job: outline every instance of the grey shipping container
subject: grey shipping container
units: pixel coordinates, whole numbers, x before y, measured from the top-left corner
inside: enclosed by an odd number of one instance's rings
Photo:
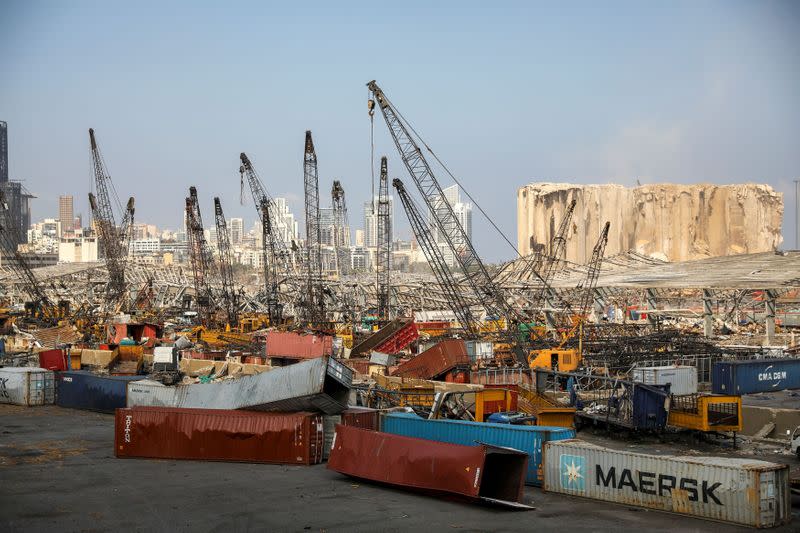
[[[714,364],[712,372],[712,391],[716,394],[731,394],[736,395],[794,389],[800,389],[800,359],[787,359],[780,359],[742,360],[738,361],[719,361]]]
[[[5,367],[0,369],[0,403],[28,406],[54,404],[54,372],[45,369],[30,367]]]
[[[332,358],[321,357],[278,368],[258,374],[204,384],[167,386],[155,381],[147,380],[128,384],[127,406],[153,406],[212,409],[238,409],[280,411],[321,411],[327,414],[337,414],[346,408],[352,380],[352,370]]]
[[[757,460],[715,457],[693,457],[661,456],[608,449],[579,440],[560,440],[546,443],[544,449],[544,490],[552,492],[689,515],[697,517],[757,527],[773,527],[788,522],[791,518],[789,466]]]
[[[676,395],[683,395],[696,394],[698,390],[697,385],[697,368],[693,366],[675,365],[667,366],[633,368],[632,377],[634,382],[643,383],[647,385],[670,385],[670,393]]]

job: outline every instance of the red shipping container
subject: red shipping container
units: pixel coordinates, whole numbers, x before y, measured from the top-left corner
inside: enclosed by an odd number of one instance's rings
[[[341,413],[341,424],[347,426],[377,431],[379,430],[379,421],[378,410],[364,407],[350,407]]]
[[[39,352],[39,367],[49,370],[58,371],[67,371],[67,357],[65,351],[61,349],[52,349]]]
[[[522,503],[528,455],[517,450],[486,445],[466,446],[414,438],[345,426],[340,424],[336,428],[327,468],[354,477],[440,494],[459,495],[470,499],[521,508],[529,508]]]
[[[433,379],[460,365],[469,365],[470,361],[464,340],[450,339],[442,341],[408,361],[400,365],[392,375],[396,376],[423,379]]]
[[[156,407],[117,408],[115,419],[115,456],[120,457],[132,457],[206,460],[308,465],[321,463],[324,440],[322,415],[308,412],[290,413],[251,412],[238,410],[189,409]]]
[[[339,359],[339,361],[353,370],[357,373],[364,375],[368,375],[369,371],[370,363],[370,359]]]
[[[266,340],[265,355],[268,357],[274,357],[296,359],[311,359],[325,356],[329,356],[333,354],[333,338],[329,336],[305,335],[291,332],[269,331],[266,335]]]
[[[414,341],[419,338],[419,332],[416,325],[413,321],[410,321],[388,339],[375,347],[374,350],[382,353],[393,354],[398,353]]]

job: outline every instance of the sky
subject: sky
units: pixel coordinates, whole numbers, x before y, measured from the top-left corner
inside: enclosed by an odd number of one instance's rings
[[[93,186],[87,130],[93,127],[119,197],[136,196],[136,221],[178,228],[189,185],[197,186],[206,225],[213,222],[213,196],[220,196],[226,217],[243,216],[248,229],[257,217],[249,192],[240,206],[239,152],[247,152],[272,196],[286,196],[303,224],[303,132],[312,130],[319,163],[321,207],[329,206],[332,180],[341,180],[346,192],[351,226],[359,228],[372,190],[367,82],[375,78],[386,94],[511,241],[516,241],[516,189],[533,181],[585,183],[767,183],[784,194],[784,248],[795,248],[795,179],[800,179],[800,1],[538,2],[338,2],[16,1],[0,1],[0,119],[9,122],[9,173],[37,197],[32,204],[34,220],[57,216],[58,194],[74,194],[77,211],[89,218],[87,195]],[[490,263],[515,257],[514,251],[476,210],[473,221],[473,240],[478,253]],[[410,181],[381,117],[375,114],[375,156],[388,155],[390,176]],[[395,214],[400,237],[411,237],[404,213]],[[443,187],[453,183],[444,172],[436,173]]]

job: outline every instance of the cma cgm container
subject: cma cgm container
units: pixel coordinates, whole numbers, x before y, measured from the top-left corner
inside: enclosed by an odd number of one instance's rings
[[[113,413],[115,409],[125,407],[127,399],[127,383],[140,380],[145,376],[121,376],[99,375],[84,371],[68,371],[56,373],[56,404],[63,407],[92,410],[102,412]]]
[[[321,414],[304,412],[294,413],[268,413],[226,410],[153,407],[117,409],[115,419],[115,456],[120,457],[135,457],[173,459],[208,460],[307,465],[321,463],[323,448],[323,422]]]
[[[382,432],[429,440],[471,446],[481,443],[521,450],[529,455],[526,478],[526,484],[542,486],[542,450],[544,443],[548,441],[575,438],[575,432],[571,428],[487,423],[453,420],[428,420],[411,413],[386,413],[382,419]]]
[[[760,360],[722,361],[714,364],[712,372],[712,389],[715,394],[730,394],[737,395],[800,388],[800,359],[764,359]]]
[[[0,368],[0,403],[28,406],[52,404],[54,400],[54,375],[52,371],[41,368],[23,367]]]
[[[772,527],[788,522],[791,518],[789,466],[757,460],[716,457],[691,457],[661,456],[608,449],[579,440],[565,440],[546,443],[544,451],[544,490],[564,494],[642,507],[757,527]]]

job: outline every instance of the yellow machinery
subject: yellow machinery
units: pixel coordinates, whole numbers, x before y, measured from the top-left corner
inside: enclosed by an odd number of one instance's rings
[[[705,395],[696,394],[684,396],[674,396],[672,402],[669,413],[668,424],[672,426],[706,432],[739,432],[743,429],[741,396],[723,395]]]
[[[572,372],[578,369],[581,359],[580,351],[575,349],[562,349],[557,348],[553,349],[534,350],[529,353],[529,364],[530,368],[544,368],[564,372]]]
[[[518,387],[519,395],[518,406],[520,411],[533,415],[537,417],[537,425],[544,426],[567,427],[575,427],[575,408],[562,407],[558,407],[555,402],[544,396],[533,391],[524,385]]]

